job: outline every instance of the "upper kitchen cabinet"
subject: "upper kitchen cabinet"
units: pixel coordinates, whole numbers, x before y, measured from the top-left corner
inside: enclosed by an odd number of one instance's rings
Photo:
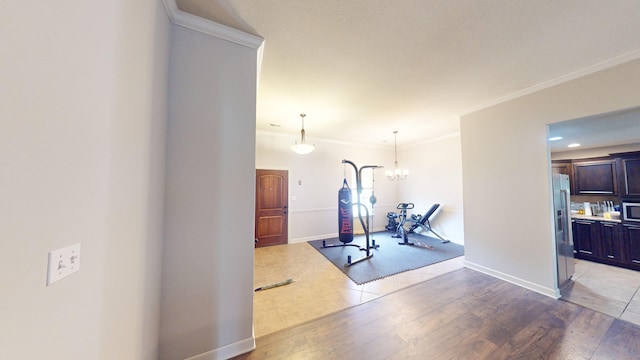
[[[579,195],[618,195],[617,183],[617,168],[615,159],[607,158],[609,159],[593,160],[595,159],[575,160],[573,163],[573,168],[574,194]]]
[[[640,152],[635,153],[621,154],[615,154],[618,158],[617,160],[620,194],[621,197],[640,197]]]
[[[569,183],[571,184],[570,189],[570,194],[573,195],[574,193],[573,177],[572,170],[572,164],[571,160],[553,160],[551,166],[552,170],[552,174],[564,174],[569,176]]]

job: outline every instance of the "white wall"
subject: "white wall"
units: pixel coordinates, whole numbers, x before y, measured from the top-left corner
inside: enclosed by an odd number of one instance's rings
[[[455,134],[450,136],[425,142],[399,150],[398,157],[401,162],[401,166],[409,168],[410,174],[399,189],[399,202],[412,202],[416,205],[414,213],[424,214],[435,203],[441,204],[440,210],[429,219],[434,231],[446,239],[459,244],[464,244],[462,186],[462,172],[460,138],[460,134]],[[425,233],[426,235],[433,236],[433,234]]]
[[[166,82],[169,22],[165,12],[158,0],[130,1],[116,0],[99,3],[82,1],[50,2],[4,2],[0,14],[0,31],[2,35],[0,65],[0,179],[0,290],[0,359],[157,359],[161,238],[163,210],[164,138],[166,114]],[[81,246],[81,271],[46,287],[47,252],[80,242]]]
[[[295,154],[290,148],[297,137],[269,132],[258,132],[256,147],[256,169],[270,169],[289,170],[289,242],[293,243],[338,236],[338,203],[337,196],[345,175],[354,197],[356,193],[356,184],[351,180],[354,173],[353,167],[342,163],[343,159],[351,161],[359,167],[370,165],[393,166],[393,151],[387,148],[365,146],[312,138],[307,137],[306,142],[316,145],[315,151],[306,155]],[[383,168],[374,171],[374,191],[377,201],[374,207],[374,214],[371,229],[384,230],[387,212],[394,211],[397,204],[397,184],[386,180]],[[359,222],[355,221],[356,230]]]
[[[465,240],[465,256],[468,266],[551,296],[557,296],[550,190],[550,157],[547,145],[547,124],[640,105],[640,61],[636,60],[467,115],[461,118]]]
[[[160,337],[160,359],[184,359],[191,356],[204,359],[227,358],[253,349],[254,343],[252,328],[253,303],[253,229],[254,187],[257,56],[256,50],[178,26],[173,26],[171,49],[166,191],[166,220],[162,275],[162,295]]]
[[[289,149],[297,137],[270,132],[258,132],[256,150],[256,168],[289,170],[289,242],[300,242],[337,236],[338,227],[337,214],[337,193],[342,184],[345,167],[342,163],[343,158],[352,161],[359,167],[366,165],[382,165],[384,169],[375,170],[375,194],[377,199],[372,229],[383,232],[387,223],[386,213],[399,211],[395,208],[399,202],[413,202],[416,208],[408,213],[424,214],[434,202],[442,204],[441,211],[432,218],[433,229],[446,238],[460,244],[464,243],[462,200],[462,184],[460,138],[459,134],[398,149],[398,160],[401,167],[411,169],[407,180],[391,182],[385,178],[384,171],[394,167],[394,148],[368,146],[316,139],[307,139],[307,142],[316,144],[316,150],[309,155],[297,155]],[[346,165],[347,179],[351,181],[353,167]],[[350,182],[350,186],[355,195],[355,184]],[[356,231],[361,228],[356,220]]]

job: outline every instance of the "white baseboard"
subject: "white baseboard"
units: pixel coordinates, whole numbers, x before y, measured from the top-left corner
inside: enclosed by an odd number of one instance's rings
[[[318,235],[307,237],[293,239],[289,239],[289,243],[299,243],[311,241],[316,240],[328,239],[338,237],[337,233],[331,233],[333,234]]]
[[[335,233],[320,235],[316,235],[308,237],[289,239],[288,243],[297,243],[326,239],[337,238],[338,236],[337,232]],[[386,227],[381,227],[377,228],[373,228],[370,232],[377,232],[386,231]],[[362,231],[358,231],[360,232],[355,232],[354,235],[362,235],[365,233]]]
[[[256,348],[255,337],[251,336],[253,337],[243,340],[221,347],[196,355],[190,357],[183,360],[224,360],[229,359],[234,357],[251,351]]]
[[[469,261],[465,260],[464,265],[469,268],[483,273],[508,282],[522,287],[527,289],[541,294],[547,296],[557,299],[560,297],[558,290],[542,286],[538,284],[503,273],[499,271],[482,266]]]

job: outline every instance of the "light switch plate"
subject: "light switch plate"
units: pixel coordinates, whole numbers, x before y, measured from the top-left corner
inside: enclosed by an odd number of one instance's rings
[[[47,287],[48,286],[65,277],[79,270],[80,266],[80,243],[64,248],[49,252],[48,257]]]

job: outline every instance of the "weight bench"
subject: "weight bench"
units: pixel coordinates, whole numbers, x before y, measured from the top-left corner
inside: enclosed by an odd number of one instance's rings
[[[433,230],[431,225],[429,219],[437,210],[441,205],[436,203],[426,212],[424,216],[416,216],[412,215],[411,219],[407,221],[413,224],[409,227],[409,233],[414,233],[414,230],[418,228],[422,228],[432,233],[441,240],[441,243],[447,243],[451,241],[445,239],[438,234]]]

